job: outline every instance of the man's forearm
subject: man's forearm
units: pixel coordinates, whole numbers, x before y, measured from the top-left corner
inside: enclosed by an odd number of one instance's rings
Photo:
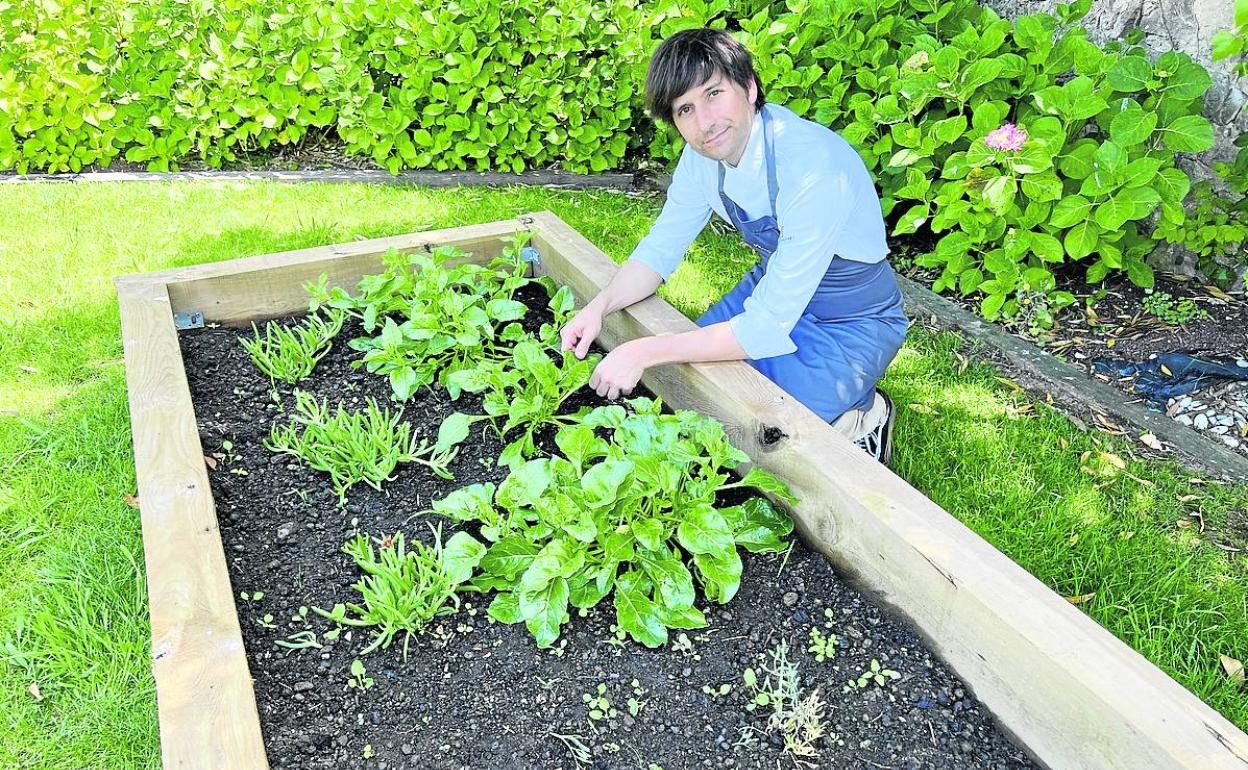
[[[654,294],[663,281],[662,277],[652,269],[640,262],[627,261],[617,272],[605,288],[591,300],[587,307],[595,309],[603,316],[632,305]]]
[[[646,366],[681,363],[743,360],[749,357],[738,342],[729,322],[725,321],[692,331],[679,334],[639,338],[632,343],[642,348],[639,352]]]

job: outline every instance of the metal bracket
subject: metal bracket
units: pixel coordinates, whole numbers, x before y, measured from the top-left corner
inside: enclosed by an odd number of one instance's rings
[[[194,312],[190,313],[174,313],[174,322],[176,330],[184,330],[195,329],[204,327],[204,318],[202,312]]]

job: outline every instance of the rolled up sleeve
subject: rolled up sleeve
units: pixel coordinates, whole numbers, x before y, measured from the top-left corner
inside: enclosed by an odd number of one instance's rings
[[[692,164],[685,158],[691,150],[687,147],[674,173],[663,208],[647,235],[639,242],[629,259],[646,265],[666,280],[682,261],[688,248],[710,219],[712,209],[694,175]]]
[[[837,251],[838,238],[861,201],[861,191],[848,174],[823,165],[803,173],[798,184],[786,191],[782,185],[777,201],[777,215],[780,231],[778,247],[768,262],[767,270],[749,297],[744,300],[741,313],[728,320],[738,343],[750,359],[763,359],[791,353],[797,349],[791,337],[792,330],[810,302]]]

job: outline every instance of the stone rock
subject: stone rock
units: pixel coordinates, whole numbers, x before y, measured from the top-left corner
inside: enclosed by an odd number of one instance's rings
[[[1193,426],[1200,430],[1205,430],[1209,428],[1209,420],[1206,414],[1203,413],[1196,416],[1193,421]]]

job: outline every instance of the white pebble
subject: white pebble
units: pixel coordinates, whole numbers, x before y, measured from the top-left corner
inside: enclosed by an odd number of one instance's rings
[[[1223,443],[1227,446],[1234,449],[1239,447],[1239,442],[1236,438],[1229,436],[1224,436],[1222,439]]]
[[[1191,426],[1193,421],[1191,417],[1184,414],[1180,414],[1174,419],[1179,423],[1187,426]]]
[[[1200,430],[1206,430],[1209,426],[1209,421],[1207,415],[1203,413],[1201,413],[1194,418],[1194,426]]]
[[[1212,428],[1211,431],[1214,434],[1218,435],[1222,435],[1226,433],[1228,429],[1225,425],[1219,425]]]
[[[1248,368],[1248,360],[1244,359],[1239,359],[1236,361],[1236,365],[1241,368]]]

